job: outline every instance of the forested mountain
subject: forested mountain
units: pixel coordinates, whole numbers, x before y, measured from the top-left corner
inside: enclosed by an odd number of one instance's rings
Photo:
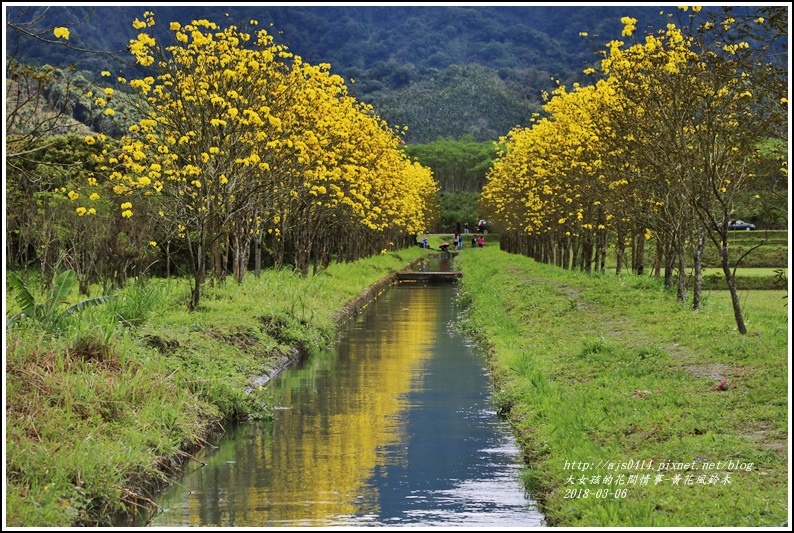
[[[495,140],[517,124],[526,125],[531,114],[540,110],[542,92],[551,90],[558,82],[566,84],[582,80],[582,70],[598,60],[596,53],[608,41],[620,38],[621,16],[637,17],[640,25],[661,26],[676,9],[644,5],[592,6],[540,5],[484,6],[467,4],[442,6],[394,5],[368,6],[255,5],[247,6],[102,6],[6,6],[6,29],[13,24],[52,39],[51,31],[56,25],[70,28],[69,46],[47,43],[20,32],[6,31],[7,57],[38,65],[75,66],[78,71],[123,73],[127,78],[140,75],[125,47],[137,34],[131,22],[150,9],[161,26],[157,36],[166,36],[168,22],[205,18],[223,25],[247,26],[251,20],[268,29],[293,52],[312,64],[329,63],[332,71],[347,79],[350,92],[360,100],[369,102],[389,124],[409,126],[404,140],[414,144],[469,135],[478,141]],[[102,50],[107,54],[87,53],[78,49]]]

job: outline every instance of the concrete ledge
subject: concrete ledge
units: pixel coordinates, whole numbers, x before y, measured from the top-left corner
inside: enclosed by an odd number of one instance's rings
[[[453,281],[462,276],[462,272],[454,271],[432,272],[421,272],[423,271],[409,272],[404,271],[395,273],[395,278],[399,281]]]

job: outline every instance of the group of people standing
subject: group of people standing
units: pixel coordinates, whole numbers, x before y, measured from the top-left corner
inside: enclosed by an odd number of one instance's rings
[[[456,231],[453,238],[453,245],[456,250],[463,250],[463,235]],[[471,243],[472,247],[483,247],[485,240],[483,235],[472,235]]]

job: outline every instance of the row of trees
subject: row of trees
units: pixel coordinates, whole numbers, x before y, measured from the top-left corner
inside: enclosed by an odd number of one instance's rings
[[[625,264],[640,272],[644,263],[643,243],[652,237],[663,254],[667,277],[678,271],[678,300],[686,300],[685,262],[691,256],[696,273],[693,308],[700,308],[700,263],[707,237],[718,249],[740,333],[746,333],[730,263],[728,222],[734,213],[735,201],[749,190],[763,188],[785,197],[788,188],[786,150],[787,128],[787,58],[778,41],[787,38],[787,8],[756,8],[743,18],[728,10],[723,18],[699,20],[698,8],[692,10],[687,24],[669,24],[667,28],[635,42],[611,41],[602,55],[600,80],[589,86],[558,87],[543,107],[549,116],[535,120],[530,128],[516,128],[502,140],[505,146],[488,177],[481,199],[483,209],[503,234],[501,242],[504,248],[569,268],[604,270],[607,245],[616,242],[619,273]],[[757,175],[761,160],[771,155],[776,155],[777,167],[772,174]],[[623,37],[634,36],[637,20],[625,16]],[[633,253],[629,260],[625,251],[630,245]]]
[[[153,69],[152,75],[130,80],[115,75],[115,83],[127,85],[140,96],[135,122],[120,140],[96,133],[80,138],[90,153],[87,163],[50,188],[38,188],[35,194],[20,196],[18,207],[33,219],[10,230],[19,234],[17,256],[33,253],[44,264],[50,264],[48,248],[74,268],[84,288],[90,280],[109,274],[100,267],[125,248],[124,256],[165,258],[169,267],[174,249],[194,279],[190,307],[198,306],[202,287],[208,276],[221,280],[230,272],[239,283],[252,262],[260,269],[263,251],[276,267],[289,262],[304,274],[333,260],[350,260],[410,244],[416,234],[423,233],[438,215],[437,186],[429,169],[409,160],[401,148],[401,132],[385,123],[370,107],[350,97],[341,77],[329,73],[329,64],[311,65],[276,43],[265,29],[252,34],[235,26],[223,28],[208,20],[169,24],[173,45],[161,46],[151,37],[154,15],[148,12],[132,25],[139,31],[128,47],[139,65]],[[103,115],[113,115],[117,90],[110,83],[92,94]],[[63,213],[66,204],[74,225],[58,225],[46,239],[40,236],[51,212]]]

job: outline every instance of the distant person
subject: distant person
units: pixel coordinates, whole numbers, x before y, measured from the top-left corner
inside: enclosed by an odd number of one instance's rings
[[[458,248],[459,250],[459,244],[461,240],[461,236],[460,236],[459,232],[456,231],[453,237],[453,248],[457,250]]]
[[[464,224],[464,233],[467,234],[469,233],[469,224],[470,223],[466,222]]]
[[[475,235],[473,235],[471,240],[472,248],[476,247],[477,245],[477,236]]]
[[[480,234],[477,238],[477,246],[481,248],[482,247],[484,246],[484,237],[481,235]]]

